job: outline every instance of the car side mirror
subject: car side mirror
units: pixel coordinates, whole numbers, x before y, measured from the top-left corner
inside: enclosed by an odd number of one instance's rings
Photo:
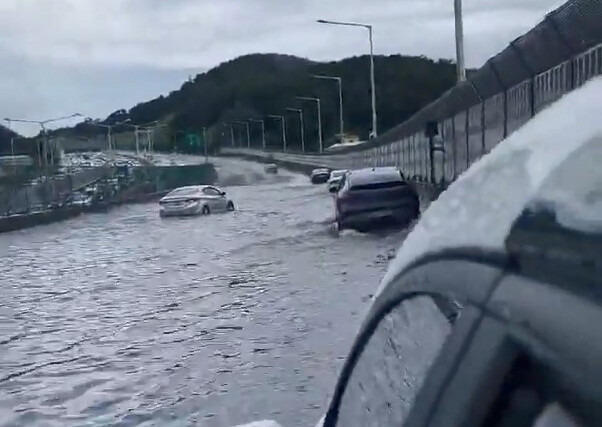
[[[227,195],[226,194],[225,190],[224,192],[223,190],[220,194],[223,196]]]

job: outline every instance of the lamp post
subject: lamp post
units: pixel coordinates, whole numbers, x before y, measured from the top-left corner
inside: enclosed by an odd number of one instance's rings
[[[247,147],[250,148],[251,148],[250,131],[250,127],[249,122],[241,121],[236,121],[233,123],[241,124],[246,126],[247,140]]]
[[[313,78],[318,79],[335,81],[338,83],[339,97],[339,120],[340,124],[339,124],[341,143],[344,133],[344,124],[343,107],[342,84],[342,78],[334,76],[312,75]]]
[[[235,146],[234,137],[234,133],[233,126],[232,124],[222,123],[223,126],[231,128],[230,129],[230,134],[231,146],[233,147]],[[223,133],[222,135],[225,137],[225,136]]]
[[[287,145],[286,132],[286,128],[285,117],[280,115],[268,115],[269,118],[277,119],[281,120],[282,128],[282,137],[283,151],[286,152]]]
[[[207,136],[206,127],[204,127],[202,128],[203,134],[204,152],[205,159],[205,163],[208,163],[208,145]]]
[[[373,44],[373,29],[372,25],[359,23],[334,21],[320,19],[316,22],[323,24],[358,27],[366,28],[369,33],[370,55],[370,75],[371,91],[372,113],[372,129],[371,136],[376,137],[377,135],[377,123],[376,102],[374,61]]]
[[[44,120],[35,120],[21,119],[7,118],[3,119],[10,125],[13,122],[30,123],[34,124],[38,124],[41,128],[41,132],[43,136],[44,146],[44,155],[46,158],[46,151],[48,150],[49,140],[47,131],[46,126],[49,123],[65,120],[78,117],[82,117],[82,114],[78,113],[73,114],[68,116],[63,116],[55,118]],[[39,155],[40,167],[42,164],[42,154],[40,151]],[[51,151],[51,164],[55,163],[54,162],[54,157]]]
[[[456,49],[457,61],[457,69],[458,81],[461,82],[466,80],[464,48],[463,20],[462,13],[462,0],[454,0],[455,28]]]
[[[286,108],[286,111],[294,112],[299,114],[300,118],[300,130],[301,140],[302,152],[305,152],[305,147],[304,126],[304,117],[302,109],[294,108]]]
[[[107,129],[107,150],[113,150],[112,137],[112,131],[113,127],[121,125],[128,123],[131,119],[124,120],[126,121],[116,123],[109,125],[98,123],[98,121],[88,117],[85,119],[85,123],[90,125],[99,127]]]
[[[319,152],[322,153],[323,151],[323,141],[322,132],[321,111],[320,100],[319,98],[309,97],[301,97],[299,96],[295,98],[302,101],[308,101],[317,103],[318,118],[318,130],[319,148]]]
[[[249,122],[261,123],[262,139],[262,147],[265,152],[266,147],[265,132],[265,124],[264,120],[256,119],[249,119]]]

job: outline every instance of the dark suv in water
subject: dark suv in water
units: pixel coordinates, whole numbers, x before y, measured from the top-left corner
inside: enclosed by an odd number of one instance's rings
[[[405,225],[419,216],[419,200],[415,189],[404,179],[403,174],[396,168],[388,167],[372,168],[351,171],[344,176],[341,185],[341,189],[336,195],[336,224],[339,230],[350,228],[363,231],[373,227],[391,223]]]

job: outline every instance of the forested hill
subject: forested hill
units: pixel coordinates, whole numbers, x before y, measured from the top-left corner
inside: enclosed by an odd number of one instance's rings
[[[139,104],[127,111],[118,111],[104,121],[109,123],[129,118],[133,124],[143,124],[159,120],[166,120],[172,133],[179,131],[198,131],[205,126],[214,134],[222,135],[224,123],[253,118],[259,119],[271,114],[282,115],[286,107],[300,107],[295,96],[313,96],[322,99],[322,117],[324,140],[331,140],[339,130],[338,89],[335,81],[317,80],[312,75],[338,76],[342,78],[343,88],[345,130],[366,138],[371,130],[371,104],[369,56],[352,57],[341,61],[322,63],[287,55],[273,54],[251,54],[226,62],[184,83],[181,88],[163,96]],[[435,61],[422,57],[393,55],[375,57],[378,121],[380,134],[400,123],[451,87],[455,81],[455,66],[451,61],[443,60]],[[307,117],[307,141],[309,146],[315,145],[316,109],[311,103],[303,106]],[[268,120],[266,126],[269,141],[277,142],[279,129],[278,121]],[[91,128],[77,127],[89,134]],[[103,132],[98,128],[93,132]]]

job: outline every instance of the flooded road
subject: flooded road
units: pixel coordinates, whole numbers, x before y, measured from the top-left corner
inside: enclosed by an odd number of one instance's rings
[[[260,419],[273,419],[285,426],[314,426],[324,411],[339,370],[374,290],[404,235],[402,231],[378,235],[347,232],[336,238],[330,230],[333,203],[324,186],[311,186],[307,177],[283,172],[276,176],[266,176],[261,166],[234,160],[218,160],[221,185],[236,204],[237,212],[206,217],[160,219],[156,203],[119,207],[106,214],[89,214],[66,222],[0,235],[0,269],[2,302],[0,312],[0,425],[86,426],[91,425],[142,426],[192,425],[225,427]]]

